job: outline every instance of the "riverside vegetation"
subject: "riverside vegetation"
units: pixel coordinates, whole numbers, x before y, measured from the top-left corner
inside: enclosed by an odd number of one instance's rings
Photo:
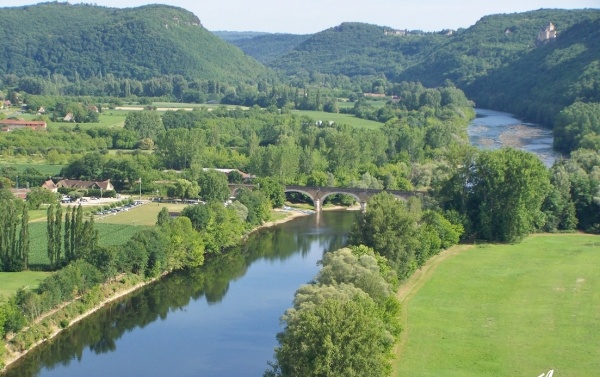
[[[452,34],[409,32],[406,38],[384,35],[385,27],[348,23],[303,40],[292,52],[268,60],[279,74],[260,65],[206,31],[195,16],[174,7],[154,6],[120,10],[87,5],[51,3],[0,10],[1,25],[19,36],[1,47],[0,96],[15,106],[0,112],[0,117],[48,120],[48,132],[17,130],[0,134],[2,160],[15,163],[35,159],[53,169],[4,164],[0,172],[2,272],[31,268],[30,251],[44,238],[47,254],[46,269],[59,269],[34,289],[23,289],[0,304],[0,335],[16,351],[24,351],[111,295],[123,284],[130,286],[173,270],[195,268],[239,241],[242,234],[267,220],[270,207],[284,204],[283,184],[414,190],[423,192],[423,199],[400,202],[385,194],[372,198],[350,235],[354,246],[323,258],[323,270],[310,286],[299,288],[292,308],[283,316],[285,325],[269,376],[372,371],[373,377],[388,374],[392,347],[400,331],[395,320],[400,306],[390,293],[433,255],[459,241],[519,242],[534,231],[600,231],[598,107],[598,11],[541,11],[486,17],[472,27]],[[54,196],[33,189],[26,202],[14,199],[6,188],[42,185],[51,169],[54,176],[92,180],[110,179],[119,192],[204,200],[210,204],[187,207],[176,220],[163,211],[156,227],[140,229],[120,246],[101,244],[93,218],[71,209],[64,218]],[[469,146],[465,127],[475,114],[465,92],[481,104],[523,115],[554,127],[555,148],[571,154],[548,170],[533,155],[510,149],[480,152]],[[231,207],[222,204],[229,196],[227,177],[203,168],[233,167],[258,176],[255,190],[241,190]],[[66,26],[72,36],[90,35],[90,43],[35,34],[44,28],[21,28],[38,22],[51,30],[64,18],[78,20]],[[212,102],[237,106],[171,111],[155,111],[157,101]],[[106,110],[131,102],[146,110],[125,112],[122,127],[99,124]],[[29,216],[47,204],[46,236],[31,244]],[[353,126],[314,119],[291,110],[350,114],[357,119]],[[557,40],[535,46],[535,33],[552,20],[562,32]],[[363,53],[341,62],[327,52],[331,45]],[[81,299],[51,319],[46,315],[77,296]],[[376,40],[399,49],[365,50]],[[328,199],[347,206],[354,199],[340,195]],[[305,56],[312,62],[296,70],[296,57]],[[173,65],[168,57],[182,52],[181,65]],[[129,36],[127,48],[120,48],[118,35]],[[241,174],[230,174],[229,183],[242,183]],[[390,50],[403,53],[369,60]],[[307,201],[301,194],[294,193],[287,200]],[[335,325],[331,330],[318,325],[329,320]],[[361,127],[361,118],[375,123]],[[34,46],[23,51],[14,44]],[[168,31],[155,29],[166,22]],[[348,334],[349,326],[362,330]],[[348,313],[364,321],[353,322]]]

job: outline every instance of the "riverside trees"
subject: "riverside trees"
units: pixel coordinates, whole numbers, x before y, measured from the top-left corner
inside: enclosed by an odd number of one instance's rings
[[[278,336],[279,345],[275,351],[276,360],[265,373],[265,377],[288,376],[366,376],[379,377],[388,376],[391,370],[391,350],[400,331],[398,320],[400,305],[394,294],[397,281],[386,260],[366,247],[344,248],[324,256],[321,272],[314,278],[314,283],[303,286],[296,292],[292,308],[288,309],[282,319],[286,327]]]
[[[541,208],[546,196],[551,189],[548,172],[540,160],[533,154],[513,149],[508,148],[494,151],[480,151],[472,155],[467,155],[449,179],[442,181],[434,191],[443,209],[464,214],[466,218],[465,226],[468,235],[488,241],[511,242],[519,241],[527,235],[543,226],[545,219]]]

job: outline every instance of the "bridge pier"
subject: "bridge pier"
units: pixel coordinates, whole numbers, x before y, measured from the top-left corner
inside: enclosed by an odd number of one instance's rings
[[[360,205],[361,212],[365,213],[367,208],[367,203],[366,201],[362,201],[361,200]]]
[[[322,208],[321,201],[320,199],[314,199],[314,204],[315,212],[321,212]]]

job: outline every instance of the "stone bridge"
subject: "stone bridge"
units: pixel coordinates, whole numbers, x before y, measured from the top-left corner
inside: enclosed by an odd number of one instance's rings
[[[366,205],[369,198],[377,194],[385,191],[397,197],[405,200],[413,196],[419,196],[423,193],[415,191],[389,190],[352,188],[332,187],[316,187],[304,186],[286,185],[284,191],[285,192],[296,192],[304,194],[310,198],[314,203],[315,211],[320,212],[324,201],[328,196],[338,194],[344,194],[352,196],[360,204],[362,212],[366,210]],[[235,192],[242,187],[251,189],[257,186],[250,184],[230,184],[231,196],[235,196]]]

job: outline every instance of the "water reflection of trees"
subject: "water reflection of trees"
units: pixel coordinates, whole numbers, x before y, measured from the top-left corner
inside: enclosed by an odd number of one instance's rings
[[[148,286],[127,297],[114,302],[63,332],[45,345],[38,347],[14,365],[6,372],[5,377],[37,377],[42,367],[51,368],[60,364],[67,366],[74,360],[81,360],[83,352],[86,347],[96,354],[111,352],[116,350],[116,341],[125,333],[137,328],[142,328],[158,319],[165,320],[169,312],[183,309],[193,300],[200,300],[203,296],[210,305],[222,301],[228,291],[230,282],[243,277],[251,264],[261,259],[272,260],[286,260],[300,251],[304,256],[316,247],[326,252],[335,250],[343,246],[346,240],[346,236],[354,217],[344,213],[333,213],[322,214],[317,225],[311,217],[302,218],[275,228],[264,230],[253,234],[245,244],[225,254],[212,257],[202,268],[174,273],[157,283]]]

